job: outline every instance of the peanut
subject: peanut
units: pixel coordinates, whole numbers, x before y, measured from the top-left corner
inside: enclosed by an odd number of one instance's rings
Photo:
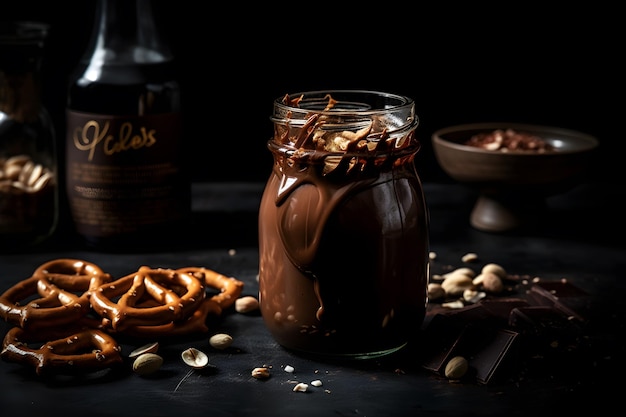
[[[237,312],[242,313],[247,313],[259,309],[259,302],[255,297],[251,296],[245,296],[238,298],[235,302],[235,308]]]
[[[444,374],[448,379],[456,380],[460,379],[468,372],[469,366],[467,359],[461,356],[456,356],[451,359],[446,365],[445,369]]]
[[[507,274],[504,268],[501,266],[497,264],[493,263],[488,263],[490,264],[487,264],[482,268],[481,273],[493,273],[500,277],[501,279],[505,279],[507,278]]]
[[[480,285],[486,291],[492,293],[501,293],[504,289],[504,285],[502,279],[494,273],[488,272],[479,274],[473,281],[473,285]]]
[[[140,375],[146,375],[154,373],[160,369],[163,363],[163,358],[155,353],[143,353],[137,357],[133,363],[133,371]]]
[[[209,344],[214,348],[221,350],[228,348],[233,343],[233,339],[230,335],[223,333],[219,333],[214,335],[209,338]]]
[[[443,288],[440,283],[429,283],[428,286],[428,298],[431,300],[439,300],[445,298],[446,294],[445,290]]]
[[[471,277],[462,273],[458,273],[449,275],[445,278],[441,284],[441,287],[445,290],[446,294],[453,297],[462,295],[464,290],[473,288],[474,286],[473,282]]]

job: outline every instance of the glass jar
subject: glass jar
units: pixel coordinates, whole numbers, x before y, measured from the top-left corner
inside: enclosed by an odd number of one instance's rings
[[[399,350],[418,334],[426,312],[428,273],[428,216],[422,186],[413,161],[421,145],[414,135],[418,121],[412,98],[380,92],[379,91],[321,91],[290,94],[275,100],[272,119],[275,134],[267,143],[275,161],[261,200],[259,218],[259,299],[263,321],[279,345],[294,351],[319,356],[361,359],[378,357]]]
[[[41,69],[45,43],[48,33],[48,24],[34,22],[1,22],[0,27],[0,246],[5,250],[13,250],[31,246],[41,242],[51,236],[57,226],[59,210],[55,132],[51,118],[46,108],[42,105],[41,88]]]

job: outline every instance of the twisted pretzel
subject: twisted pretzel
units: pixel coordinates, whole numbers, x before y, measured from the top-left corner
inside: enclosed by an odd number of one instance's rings
[[[126,334],[138,337],[155,337],[184,335],[192,333],[205,333],[209,330],[206,324],[207,317],[211,314],[218,316],[227,308],[233,304],[240,295],[244,286],[243,282],[231,277],[227,277],[212,270],[201,267],[186,267],[175,270],[175,273],[192,276],[196,278],[206,286],[217,289],[219,293],[206,298],[202,302],[191,315],[180,320],[175,320],[168,323],[153,325],[140,325],[126,326],[121,330]],[[155,304],[153,300],[146,300],[141,304],[144,308]]]
[[[188,318],[199,306],[206,297],[204,283],[197,278],[189,274],[169,269],[152,269],[143,265],[138,271],[109,283],[100,286],[90,293],[90,300],[92,308],[104,318],[103,322],[106,327],[110,327],[116,331],[122,331],[134,326],[152,326],[161,325]]]
[[[206,320],[209,314],[220,315],[224,309],[230,307],[242,293],[243,282],[202,267],[189,267],[177,269],[154,269],[144,266],[137,271],[114,281],[95,264],[76,259],[58,259],[41,265],[32,276],[19,282],[0,295],[0,317],[17,326],[8,331],[3,341],[0,357],[9,361],[26,363],[35,367],[38,375],[47,372],[75,372],[110,367],[122,361],[121,350],[111,333],[121,332],[135,336],[154,337],[174,336],[208,331]],[[47,340],[39,349],[31,345]],[[208,292],[209,288],[219,290],[215,295]]]
[[[217,303],[209,299],[205,299],[189,318],[184,320],[174,321],[159,325],[146,325],[130,326],[124,329],[123,333],[134,337],[151,338],[155,338],[186,335],[196,333],[205,333],[209,331],[206,320],[210,313],[219,316],[222,310]]]
[[[213,295],[210,299],[219,305],[222,310],[231,306],[241,294],[244,286],[243,282],[232,277],[227,277],[212,270],[202,267],[185,267],[177,270],[178,272],[189,274],[203,281],[206,286],[218,289],[221,291],[217,294]]]
[[[43,340],[40,333],[27,331],[18,327],[13,327],[5,336],[0,357],[5,360],[15,362],[28,364],[34,366],[37,374],[41,375],[54,369],[59,372],[76,373],[107,368],[122,362],[121,348],[111,336],[100,330],[88,329],[44,343],[40,348],[32,348],[27,345]]]
[[[17,283],[0,295],[0,316],[6,321],[25,329],[30,329],[63,325],[76,322],[87,314],[90,308],[89,301],[89,292],[111,278],[96,265],[82,260],[72,259],[59,259],[44,263],[37,269],[31,277]]]

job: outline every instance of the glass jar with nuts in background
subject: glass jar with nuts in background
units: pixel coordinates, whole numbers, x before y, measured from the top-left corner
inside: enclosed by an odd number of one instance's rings
[[[48,25],[36,22],[0,22],[0,249],[5,250],[14,250],[32,246],[42,242],[53,234],[57,226],[59,214],[59,200],[57,182],[57,162],[54,125],[41,99],[41,68],[45,41],[48,34]]]

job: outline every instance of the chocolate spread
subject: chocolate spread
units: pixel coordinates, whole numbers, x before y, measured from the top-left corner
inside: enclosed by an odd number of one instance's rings
[[[260,254],[260,307],[266,325],[277,341],[287,349],[333,356],[368,357],[390,352],[402,347],[419,329],[424,318],[426,305],[428,252],[427,214],[420,181],[412,161],[419,145],[413,134],[414,128],[400,136],[390,137],[384,132],[373,132],[368,128],[355,132],[320,132],[321,122],[315,114],[301,127],[285,126],[276,129],[276,136],[268,143],[275,162],[261,202],[259,218]]]

